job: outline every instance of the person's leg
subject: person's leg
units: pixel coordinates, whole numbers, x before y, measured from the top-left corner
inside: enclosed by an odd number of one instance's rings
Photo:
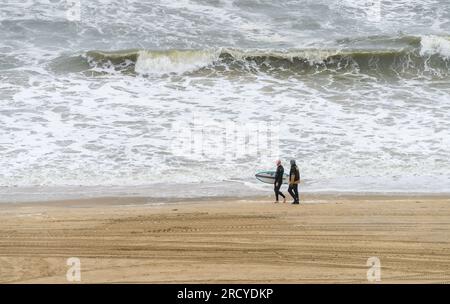
[[[289,194],[293,197],[295,203],[296,200],[296,197],[294,192],[293,191],[293,185],[289,185],[288,190]]]
[[[279,190],[278,192],[281,197],[283,197],[283,203],[286,203],[286,198],[284,194]],[[281,186],[281,184],[279,188],[280,190]]]
[[[299,197],[298,188],[298,184],[295,184],[293,189],[295,194],[295,198],[296,196],[295,200],[298,204],[299,202]]]
[[[274,185],[274,189],[276,201],[277,203],[279,199],[278,195],[279,193],[279,187],[276,185]]]

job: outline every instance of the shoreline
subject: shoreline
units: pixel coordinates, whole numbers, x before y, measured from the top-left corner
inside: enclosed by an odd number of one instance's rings
[[[252,201],[256,200],[264,202],[273,202],[275,196],[272,194],[244,196],[225,196],[191,197],[184,198],[174,197],[159,197],[137,196],[97,196],[85,198],[56,199],[28,201],[0,202],[0,209],[4,207],[25,206],[65,206],[72,207],[93,205],[91,206],[109,206],[134,205],[138,206],[145,205],[152,205],[195,204],[208,202],[210,203],[228,201]],[[391,193],[387,192],[326,192],[322,193],[318,192],[310,193],[300,192],[300,200],[304,203],[311,203],[350,200],[372,201],[377,200],[388,200],[393,201],[397,200],[432,199],[450,199],[450,193],[407,193],[395,192]],[[285,193],[287,203],[292,200],[289,194]]]
[[[134,282],[155,283],[367,283],[367,259],[373,257],[380,258],[382,270],[381,283],[450,282],[450,196],[440,197],[399,196],[329,197],[320,196],[309,197],[299,206],[272,203],[273,196],[242,199],[180,201],[166,204],[145,204],[143,200],[132,198],[114,201],[110,198],[37,203],[0,204],[0,282],[31,283],[66,283],[67,259],[74,256],[80,259],[82,270],[81,283],[130,283]]]
[[[129,186],[80,186],[30,186],[24,187],[0,186],[0,205],[6,203],[40,202],[47,201],[77,200],[109,198],[146,198],[153,201],[177,201],[186,200],[193,201],[197,200],[236,199],[242,199],[273,195],[273,185],[260,183],[246,183],[239,181],[223,181],[208,183],[164,184],[166,183]],[[301,183],[299,192],[309,197],[319,196],[328,197],[335,197],[382,196],[433,196],[450,196],[450,188],[444,187],[431,188],[423,187],[409,187],[405,188],[392,186],[380,187],[368,187],[363,185],[352,187],[345,186],[341,187],[326,185],[320,187],[312,185],[305,181]],[[287,185],[283,185],[281,190],[287,192]]]

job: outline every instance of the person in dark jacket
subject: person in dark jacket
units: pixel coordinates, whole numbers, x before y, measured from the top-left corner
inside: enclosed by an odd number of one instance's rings
[[[283,196],[283,203],[287,202],[286,201],[285,195],[280,191],[281,186],[283,181],[284,169],[285,168],[281,165],[281,161],[279,160],[278,159],[276,163],[277,167],[276,173],[275,175],[274,188],[275,196],[276,200],[275,203],[278,203],[279,199],[279,194],[282,198]]]
[[[300,175],[299,170],[296,164],[295,160],[291,160],[290,163],[291,167],[290,169],[289,180],[289,184],[288,191],[293,198],[295,200],[291,203],[293,204],[299,204],[298,184],[300,183]]]

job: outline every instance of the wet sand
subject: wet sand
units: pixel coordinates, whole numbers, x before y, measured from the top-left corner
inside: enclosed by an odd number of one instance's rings
[[[66,283],[67,259],[75,256],[81,260],[81,283],[105,282],[198,283],[367,283],[367,259],[377,257],[381,263],[381,283],[450,283],[450,197],[438,196],[338,196],[308,195],[303,205],[273,204],[270,196],[240,200],[233,199],[174,202],[163,204],[146,203],[146,198],[110,198],[39,203],[0,204],[0,282],[29,283]]]

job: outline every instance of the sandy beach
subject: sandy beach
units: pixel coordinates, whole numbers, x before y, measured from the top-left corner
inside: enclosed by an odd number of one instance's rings
[[[4,204],[0,205],[0,281],[4,283],[66,283],[67,259],[71,257],[79,258],[81,263],[81,283],[149,282],[156,283],[367,283],[367,259],[377,257],[381,264],[381,283],[442,283],[450,281],[450,198],[437,196],[339,196],[311,195],[304,197],[304,205],[273,204],[270,197],[243,199],[204,200],[161,204],[147,203],[145,198],[109,198],[38,203]]]

